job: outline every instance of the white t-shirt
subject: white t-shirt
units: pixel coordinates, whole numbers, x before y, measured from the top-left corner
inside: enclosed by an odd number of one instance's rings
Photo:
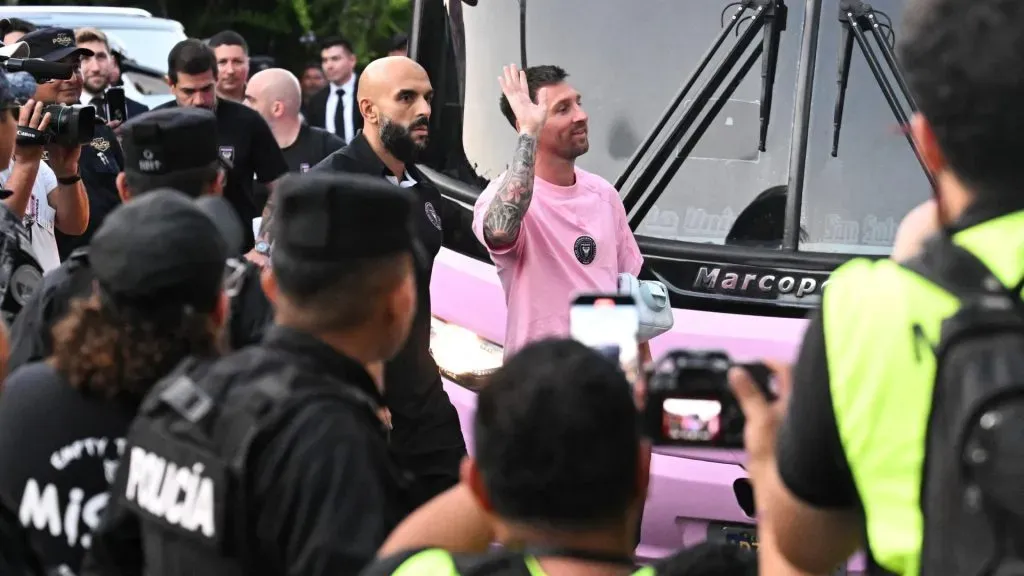
[[[29,228],[31,235],[33,251],[44,273],[61,265],[54,230],[56,211],[50,206],[47,195],[58,187],[56,175],[45,162],[41,162],[32,190],[32,194],[29,200],[24,221]],[[0,172],[0,186],[5,188],[13,166],[13,159],[12,166]]]

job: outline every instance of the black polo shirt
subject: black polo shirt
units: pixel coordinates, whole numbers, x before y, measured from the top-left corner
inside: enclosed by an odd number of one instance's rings
[[[228,175],[224,196],[234,207],[242,221],[246,237],[242,252],[248,252],[255,244],[252,229],[252,219],[260,217],[264,204],[254,196],[254,182],[270,184],[289,170],[283,154],[266,122],[257,112],[242,104],[224,99],[218,99],[215,113],[217,120],[220,154],[232,162],[234,167]],[[175,100],[157,107],[158,109],[178,107]]]
[[[79,162],[80,174],[88,197],[89,207],[89,220],[87,228],[83,234],[78,236],[70,236],[54,230],[60,258],[63,262],[76,249],[87,245],[108,214],[122,203],[116,187],[116,180],[124,165],[124,156],[117,137],[109,127],[99,124],[95,128],[94,139],[82,146]]]

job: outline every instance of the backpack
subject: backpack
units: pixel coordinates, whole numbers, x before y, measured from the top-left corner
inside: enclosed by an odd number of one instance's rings
[[[926,244],[923,254],[903,265],[959,298],[961,308],[942,322],[939,342],[935,350],[936,374],[928,426],[920,496],[924,522],[921,574],[996,575],[1024,574],[1024,304],[1021,299],[1024,279],[1011,288],[1004,286],[978,258],[943,234]]]

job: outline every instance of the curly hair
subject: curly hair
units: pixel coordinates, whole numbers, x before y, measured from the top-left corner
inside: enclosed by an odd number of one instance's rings
[[[102,301],[97,293],[89,298],[72,300],[69,314],[54,327],[54,366],[74,388],[109,398],[125,396],[141,400],[153,384],[172,370],[186,356],[213,357],[222,354],[220,327],[209,314],[179,314],[164,316],[135,311],[122,315],[114,314]]]

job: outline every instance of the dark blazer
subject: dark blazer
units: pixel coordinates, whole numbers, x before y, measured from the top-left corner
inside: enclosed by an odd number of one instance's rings
[[[149,111],[151,109],[146,105],[130,98],[126,98],[127,118],[130,119]]]
[[[308,125],[319,128],[326,129],[326,107],[328,98],[332,87],[328,84],[325,88],[311,97],[303,110],[304,117]],[[357,132],[363,128],[363,119],[359,111],[356,98],[353,98],[353,109],[352,114],[354,131]],[[358,87],[359,74],[356,74],[355,86]],[[350,135],[350,140],[355,135]]]

